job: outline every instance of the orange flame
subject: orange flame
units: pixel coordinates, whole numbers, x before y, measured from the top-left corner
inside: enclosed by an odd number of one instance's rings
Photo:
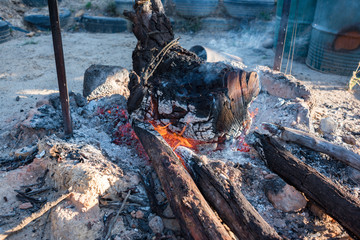
[[[172,148],[173,152],[177,147],[182,146],[187,147],[192,149],[196,149],[196,145],[200,143],[199,141],[194,140],[183,137],[183,135],[185,131],[187,126],[185,126],[182,130],[180,134],[169,132],[168,128],[170,124],[168,124],[164,126],[157,125],[154,121],[149,122],[152,124],[154,128],[165,140],[170,146]]]

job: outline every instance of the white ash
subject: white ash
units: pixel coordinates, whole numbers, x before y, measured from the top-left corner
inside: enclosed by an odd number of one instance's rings
[[[172,113],[173,109],[172,108],[172,102],[169,100],[159,100],[159,103],[158,110],[160,114],[168,114]]]

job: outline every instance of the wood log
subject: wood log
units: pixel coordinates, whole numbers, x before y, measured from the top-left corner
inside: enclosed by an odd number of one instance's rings
[[[249,202],[237,187],[224,175],[219,176],[210,166],[192,151],[184,147],[179,147],[175,150],[182,158],[186,164],[187,168],[191,174],[195,182],[206,199],[209,203],[216,211],[220,217],[230,228],[235,235],[240,239],[254,240],[263,239],[282,239],[272,227],[266,222]]]
[[[139,138],[146,151],[159,178],[164,191],[166,195],[174,214],[179,221],[183,233],[186,239],[205,240],[212,239],[216,239],[220,240],[224,239],[228,240],[232,239],[227,231],[206,201],[195,184],[190,175],[183,166],[180,161],[171,148],[159,134],[153,128],[151,124],[134,122],[133,127],[135,132]]]
[[[299,145],[304,146],[315,151],[324,153],[360,171],[360,156],[357,154],[349,150],[344,147],[334,144],[323,139],[317,137],[309,133],[273,124],[266,123],[263,127],[267,130],[272,134],[279,136],[282,140],[295,143]]]
[[[210,142],[217,142],[228,136],[237,137],[249,124],[250,119],[247,108],[253,99],[259,92],[259,80],[256,72],[247,72],[224,63],[207,63],[191,52],[181,47],[174,37],[169,19],[165,15],[162,9],[161,0],[143,1],[137,0],[135,6],[135,12],[128,12],[124,13],[133,23],[133,31],[138,40],[137,45],[133,53],[133,67],[134,71],[131,75],[129,84],[130,94],[128,101],[128,111],[135,118],[141,121],[149,120],[158,125],[167,125],[170,131],[194,140]]]
[[[326,211],[325,212],[339,222],[349,233],[354,235],[358,238],[360,238],[360,200],[356,198],[335,184],[329,179],[301,161],[279,144],[279,142],[272,137],[260,134],[256,132],[248,138],[248,143],[252,145],[257,151],[270,169],[284,179],[289,184],[293,186],[306,195],[306,197],[312,200]]]

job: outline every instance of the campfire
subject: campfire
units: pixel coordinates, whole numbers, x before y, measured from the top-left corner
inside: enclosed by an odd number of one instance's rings
[[[360,171],[360,156],[349,150],[307,132],[313,128],[310,121],[311,99],[310,91],[292,77],[263,67],[251,70],[234,67],[244,65],[225,62],[208,63],[183,47],[175,37],[160,0],[136,1],[134,11],[123,13],[133,22],[133,32],[138,41],[133,53],[133,71],[123,93],[131,92],[129,96],[101,93],[101,98],[87,99],[80,95],[69,94],[75,133],[68,139],[60,139],[57,135],[62,124],[58,97],[54,95],[38,103],[37,107],[9,138],[16,136],[16,142],[38,143],[31,148],[23,148],[15,153],[13,161],[1,160],[0,165],[10,186],[16,177],[30,184],[17,186],[16,194],[10,194],[6,184],[6,204],[17,199],[22,202],[20,209],[28,216],[23,218],[17,209],[0,216],[0,240],[13,235],[26,239],[30,234],[21,232],[32,221],[42,235],[49,230],[54,239],[268,239],[317,239],[315,233],[322,231],[322,239],[339,238],[349,239],[360,237],[360,204],[356,187],[350,180],[339,183],[334,175],[346,176],[346,167]],[[318,160],[327,168],[318,168]],[[32,172],[42,176],[36,180]],[[17,216],[16,222],[11,220],[11,216]],[[4,218],[6,230],[2,228]]]

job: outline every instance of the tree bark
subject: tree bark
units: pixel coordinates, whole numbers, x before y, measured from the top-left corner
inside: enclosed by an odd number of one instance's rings
[[[210,166],[189,149],[180,146],[176,151],[183,159],[195,182],[206,199],[209,203],[216,211],[222,220],[229,226],[232,231],[239,239],[256,240],[260,239],[269,240],[282,239],[272,227],[266,222],[249,202],[237,187],[225,176],[218,176]]]
[[[324,153],[360,171],[360,156],[357,154],[341,146],[332,143],[308,133],[293,129],[288,128],[273,124],[268,124],[264,124],[265,129],[269,131],[271,134],[275,134],[283,140],[288,142],[292,142],[306,147],[315,151]]]
[[[250,143],[258,152],[269,168],[285,180],[288,184],[292,185],[325,210],[327,214],[328,214],[336,220],[350,233],[360,239],[360,201],[356,198],[341,188],[336,185],[329,179],[301,161],[279,144],[278,141],[271,137],[255,132],[250,138],[249,136]]]
[[[139,138],[146,151],[159,178],[164,191],[166,195],[171,207],[181,226],[182,232],[187,239],[204,240],[213,239],[224,240],[228,240],[232,239],[206,201],[193,181],[190,175],[183,166],[178,158],[167,143],[153,128],[151,124],[135,122],[133,126],[135,132]]]

